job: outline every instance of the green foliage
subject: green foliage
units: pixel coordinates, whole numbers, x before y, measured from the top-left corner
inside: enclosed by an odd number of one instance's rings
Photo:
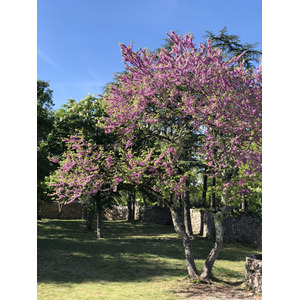
[[[37,82],[37,140],[38,148],[40,143],[46,139],[49,133],[52,129],[53,123],[53,114],[52,107],[54,106],[52,98],[53,91],[49,88],[50,85],[48,80],[47,82],[39,79]]]
[[[39,216],[39,208],[42,202],[47,199],[46,192],[47,192],[47,188],[44,182],[45,177],[49,175],[53,168],[52,167],[47,158],[49,154],[49,144],[47,143],[47,139],[49,134],[53,128],[54,119],[52,107],[53,107],[52,95],[53,91],[49,87],[49,82],[38,80],[37,83],[37,198],[38,218]]]
[[[78,102],[70,98],[67,103],[61,106],[59,110],[54,113],[54,122],[53,129],[48,137],[48,141],[51,146],[51,153],[59,156],[66,150],[64,144],[60,141],[63,139],[68,138],[73,135],[83,135],[87,141],[92,141],[99,145],[104,145],[108,143],[109,135],[105,135],[103,131],[97,126],[98,120],[105,116],[105,111],[102,103],[102,99],[89,95]]]

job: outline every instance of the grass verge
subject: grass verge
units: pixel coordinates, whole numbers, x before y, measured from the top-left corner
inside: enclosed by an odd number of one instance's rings
[[[181,299],[175,291],[177,287],[183,285],[187,278],[183,249],[181,241],[177,236],[172,226],[165,226],[142,223],[132,224],[122,221],[104,221],[104,239],[96,240],[96,233],[87,230],[83,220],[43,220],[38,222],[38,299],[63,299],[109,299],[113,300],[140,299]],[[261,251],[241,244],[224,243],[223,249],[215,265],[213,274],[215,284],[235,285],[244,282],[245,257],[249,254]],[[212,241],[201,238],[192,241],[196,260],[196,265],[200,271],[207,256],[213,245]]]

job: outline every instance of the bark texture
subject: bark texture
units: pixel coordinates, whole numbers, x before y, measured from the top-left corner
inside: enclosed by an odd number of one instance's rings
[[[170,207],[170,210],[174,227],[175,230],[182,240],[184,248],[185,255],[186,261],[186,265],[189,277],[192,279],[196,279],[199,278],[199,273],[195,265],[194,258],[193,250],[191,245],[190,240],[184,229],[184,228],[180,221],[180,217],[179,212],[177,209],[178,208]]]

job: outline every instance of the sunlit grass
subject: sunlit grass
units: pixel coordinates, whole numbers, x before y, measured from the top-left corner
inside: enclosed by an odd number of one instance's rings
[[[187,278],[182,242],[177,236],[172,226],[166,226],[142,223],[132,224],[122,221],[104,222],[104,239],[96,240],[96,233],[87,230],[84,221],[78,220],[43,220],[38,222],[38,299],[158,299],[178,299],[177,295],[172,292],[179,282]],[[224,283],[244,282],[245,255],[259,251],[248,246],[225,243],[215,266],[213,274],[215,282]],[[192,240],[195,254],[196,264],[200,272],[204,261],[214,242],[204,239]]]

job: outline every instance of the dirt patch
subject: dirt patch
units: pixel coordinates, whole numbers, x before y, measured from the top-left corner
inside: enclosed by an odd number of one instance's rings
[[[262,296],[251,291],[246,287],[244,282],[229,283],[231,284],[214,282],[208,283],[196,283],[189,281],[181,281],[178,286],[175,290],[175,294],[179,296],[183,299],[196,300],[200,300],[223,299],[221,300],[230,299],[238,299],[261,300]]]

